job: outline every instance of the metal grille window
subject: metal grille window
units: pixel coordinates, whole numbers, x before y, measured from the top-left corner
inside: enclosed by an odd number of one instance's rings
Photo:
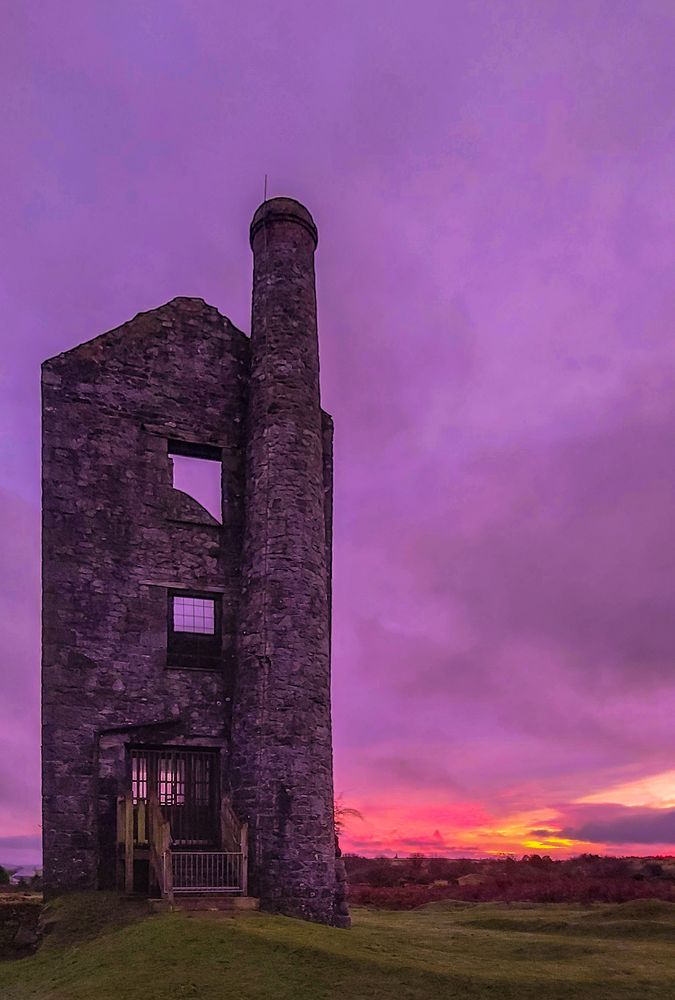
[[[185,801],[185,762],[183,758],[160,758],[158,772],[158,800],[160,805],[183,805]]]
[[[203,669],[218,669],[222,663],[222,641],[221,632],[222,598],[218,595],[203,592],[170,590],[168,596],[167,664],[176,667],[189,667]]]
[[[188,749],[175,747],[151,748],[139,747],[130,751],[132,797],[134,802],[135,838],[136,842],[145,842],[147,837],[146,813],[149,796],[154,794],[165,818],[170,822],[173,843],[183,845],[214,845],[218,843],[220,825],[219,806],[219,760],[217,751]]]
[[[136,754],[132,754],[131,764],[132,772],[132,793],[134,805],[140,800],[145,801],[148,796],[148,781],[147,758]]]
[[[215,600],[208,598],[202,598],[174,596],[173,601],[173,627],[176,632],[198,633],[211,635],[215,634]]]
[[[193,760],[193,772],[194,794],[195,804],[202,806],[209,805],[213,775],[213,758],[205,755],[199,758],[195,757]]]

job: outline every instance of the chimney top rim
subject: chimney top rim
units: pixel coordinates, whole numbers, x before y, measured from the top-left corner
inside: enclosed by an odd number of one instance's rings
[[[311,214],[307,208],[295,199],[288,197],[275,197],[262,202],[254,214],[250,228],[250,239],[252,247],[254,237],[267,221],[283,221],[297,223],[307,230],[312,237],[315,249],[318,242],[318,230]]]

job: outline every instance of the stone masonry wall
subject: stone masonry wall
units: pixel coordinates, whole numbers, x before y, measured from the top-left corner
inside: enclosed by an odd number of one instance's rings
[[[265,909],[329,923],[336,922],[336,887],[330,703],[330,642],[328,546],[331,538],[324,511],[331,494],[330,428],[320,409],[314,266],[316,230],[308,211],[291,199],[274,199],[263,204],[254,217],[251,231],[254,265],[248,436],[245,547],[242,563],[242,599],[238,670],[233,717],[232,775],[237,809],[251,824],[251,876],[253,887]]]
[[[330,696],[330,628],[333,470],[333,420],[320,409],[314,265],[317,230],[307,210],[290,199],[272,199],[258,209],[251,228],[254,268],[251,341],[201,299],[178,298],[43,365],[43,826],[46,893],[115,884],[115,799],[129,787],[129,745],[220,748],[222,791],[233,791],[236,812],[250,827],[250,890],[268,910],[348,927],[343,867],[335,857]],[[222,663],[217,670],[178,668],[167,665],[168,590],[184,588],[222,595]],[[223,516],[221,525],[192,498],[172,488],[168,446],[171,442],[216,446],[222,454]]]
[[[43,365],[43,737],[44,861],[47,892],[109,884],[112,877],[109,855],[114,835],[114,798],[125,784],[126,744],[135,740],[220,747],[226,759],[234,668],[244,492],[243,435],[248,379],[249,340],[203,300],[179,298]],[[215,671],[166,668],[167,586],[220,592],[223,600],[223,670]],[[171,488],[167,442],[169,438],[222,446],[224,511],[222,527],[197,502]]]

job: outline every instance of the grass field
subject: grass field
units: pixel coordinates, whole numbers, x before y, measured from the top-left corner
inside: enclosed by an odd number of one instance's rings
[[[35,956],[0,964],[0,995],[3,1000],[228,1000],[433,1000],[440,998],[510,1000],[613,1000],[675,997],[675,904],[644,900],[620,905],[588,907],[434,903],[413,912],[355,911],[352,931],[341,931],[283,918],[252,914],[233,917],[210,912],[148,916],[140,907],[101,893],[62,899],[53,909],[54,927]]]

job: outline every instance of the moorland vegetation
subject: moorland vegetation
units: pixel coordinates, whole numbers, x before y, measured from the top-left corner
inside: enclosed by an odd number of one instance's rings
[[[412,909],[429,902],[451,899],[469,902],[595,903],[621,903],[644,898],[675,902],[675,857],[617,858],[588,854],[569,859],[554,860],[550,857],[532,853],[519,859],[510,856],[484,860],[433,858],[418,855],[402,858],[367,858],[347,854],[345,861],[349,879],[351,903],[390,909]]]

